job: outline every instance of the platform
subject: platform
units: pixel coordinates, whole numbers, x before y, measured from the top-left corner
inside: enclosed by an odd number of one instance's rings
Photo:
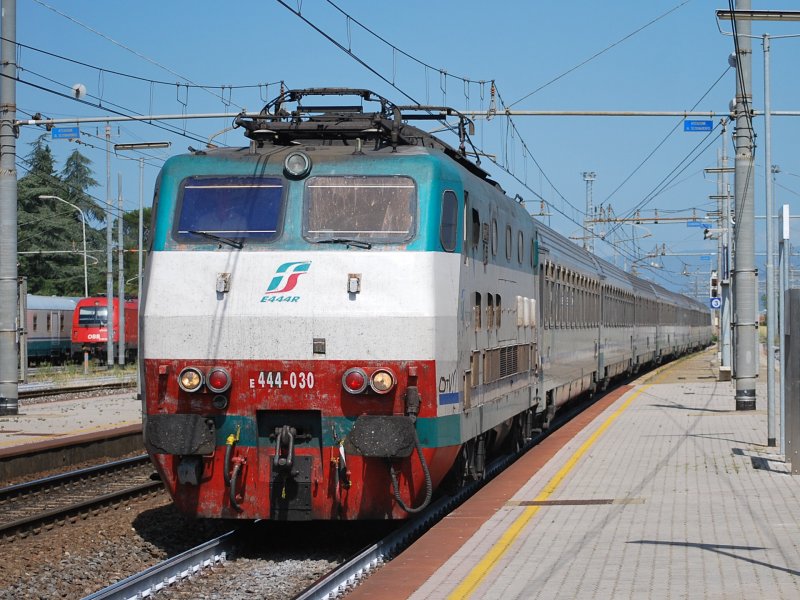
[[[757,411],[735,411],[734,382],[717,382],[714,350],[661,367],[597,404],[526,455],[392,562],[384,566],[351,593],[348,598],[478,599],[543,598],[747,598],[800,598],[800,477],[792,477],[774,448],[767,448],[766,385],[762,377],[757,390]]]
[[[137,399],[135,390],[127,390],[101,397],[51,401],[26,400],[21,404],[17,415],[0,416],[0,455],[6,454],[15,449],[46,440],[58,440],[127,427],[133,425],[141,425],[141,401]]]

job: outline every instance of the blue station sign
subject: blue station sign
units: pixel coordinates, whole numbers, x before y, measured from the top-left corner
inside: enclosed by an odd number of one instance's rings
[[[709,132],[713,130],[713,120],[684,120],[684,132]]]
[[[75,139],[80,138],[80,131],[78,126],[74,126],[70,127],[53,127],[51,130],[51,139]]]

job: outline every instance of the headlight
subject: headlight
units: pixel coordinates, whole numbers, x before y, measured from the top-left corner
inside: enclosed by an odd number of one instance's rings
[[[207,385],[210,390],[215,393],[222,393],[229,389],[231,385],[231,378],[226,369],[219,367],[215,367],[210,370],[207,377]]]
[[[290,177],[299,179],[309,175],[311,168],[311,161],[309,156],[302,152],[294,151],[287,156],[284,162],[284,167],[286,174]]]
[[[370,380],[370,385],[373,390],[374,391],[379,394],[384,394],[389,392],[395,385],[395,379],[393,374],[387,369],[378,369],[373,374]]]
[[[201,371],[193,367],[187,367],[181,371],[178,382],[180,388],[187,392],[195,392],[202,386],[204,378]]]

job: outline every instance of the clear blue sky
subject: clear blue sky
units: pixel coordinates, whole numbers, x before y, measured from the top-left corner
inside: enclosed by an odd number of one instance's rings
[[[382,2],[335,0],[351,21],[325,0],[285,0],[288,5],[356,54],[396,88],[354,60],[276,0],[221,3],[202,0],[123,3],[80,0],[17,0],[20,79],[45,89],[19,83],[17,91],[18,119],[37,112],[52,118],[122,114],[165,114],[255,111],[279,92],[275,82],[285,81],[289,88],[328,86],[368,88],[400,104],[420,102],[473,110],[488,107],[489,87],[442,75],[442,71],[477,82],[495,80],[503,101],[517,109],[671,111],[692,110],[725,111],[735,92],[734,70],[728,69],[727,56],[734,50],[731,38],[720,33],[714,10],[728,8],[727,3],[687,0],[593,2],[516,1],[496,4],[469,0]],[[584,171],[595,171],[594,205],[610,205],[620,217],[658,190],[643,212],[698,209],[700,215],[715,208],[716,178],[702,173],[717,162],[718,134],[684,133],[680,118],[514,117],[518,135],[510,136],[506,119],[479,122],[474,142],[527,183],[527,188],[484,159],[484,165],[509,193],[534,201],[539,194],[550,203],[550,224],[567,236],[579,236],[585,197]],[[637,235],[642,255],[665,243],[664,270],[644,270],[642,274],[676,290],[692,288],[694,279],[680,276],[685,262],[688,271],[707,270],[710,263],[684,254],[716,251],[716,243],[702,240],[702,230],[679,224],[619,229],[622,239]],[[171,150],[147,152],[145,199],[149,201],[155,176],[165,157],[202,145],[207,138],[231,124],[227,119],[172,121],[168,131],[149,124],[126,123],[113,126],[113,143],[171,140]],[[800,117],[774,117],[772,163],[780,165],[775,198],[800,212],[800,154],[797,150]],[[772,110],[799,110],[796,69],[800,38],[772,41]],[[91,158],[100,185],[92,194],[105,200],[106,158],[101,126],[82,125],[82,152]],[[126,210],[138,205],[138,163],[112,158],[112,197],[117,198],[117,173],[122,173]],[[757,118],[756,213],[764,215],[763,118]],[[763,60],[761,40],[753,40],[753,106],[763,110]],[[800,24],[753,23],[753,35],[800,34]],[[23,126],[18,144],[20,174],[24,174],[24,158],[41,129]],[[77,82],[86,86],[88,106],[62,96]],[[54,139],[51,143],[60,167],[75,143]],[[243,146],[246,140],[238,130],[216,137],[218,143]],[[793,2],[754,2],[752,9],[795,9]],[[402,51],[434,68],[427,69],[363,30],[358,21]],[[597,242],[596,252],[611,258],[612,246]],[[763,251],[763,220],[757,222],[759,251]],[[528,205],[538,213],[539,201]],[[521,148],[522,139],[533,158]]]

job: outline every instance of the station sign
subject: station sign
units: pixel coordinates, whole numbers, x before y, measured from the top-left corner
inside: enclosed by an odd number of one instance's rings
[[[75,139],[80,138],[80,131],[78,126],[74,126],[70,127],[53,127],[51,130],[51,139]]]
[[[713,130],[713,120],[684,120],[684,132],[709,132]]]

